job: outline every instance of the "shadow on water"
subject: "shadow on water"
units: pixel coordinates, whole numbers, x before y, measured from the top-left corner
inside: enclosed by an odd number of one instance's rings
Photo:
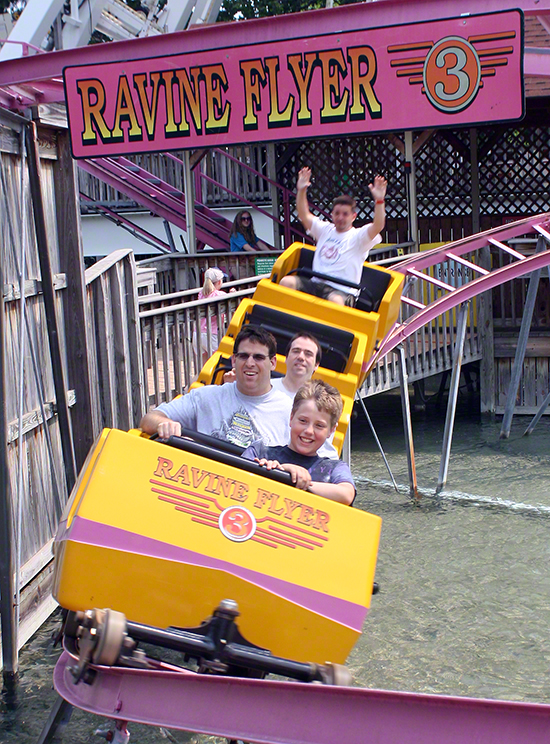
[[[352,470],[358,481],[356,507],[381,515],[383,522],[376,579],[382,590],[373,600],[362,634],[348,661],[357,685],[385,689],[550,703],[548,669],[550,662],[550,519],[550,417],[545,416],[531,437],[522,437],[529,419],[515,417],[509,440],[500,440],[500,418],[480,417],[478,399],[468,394],[460,395],[447,485],[439,496],[435,496],[445,415],[445,401],[437,408],[435,398],[428,397],[425,410],[413,410],[413,427],[420,501],[410,499],[399,394],[368,398],[367,406],[400,489],[396,493],[361,411],[352,423]],[[53,616],[22,650],[20,680],[16,691],[1,698],[0,743],[34,744],[55,698],[51,680],[58,651],[51,648],[50,638],[59,620]],[[132,742],[142,744],[157,742],[213,744],[222,740],[178,731],[131,725]],[[81,744],[103,741],[93,734],[106,721],[76,710],[56,740]]]

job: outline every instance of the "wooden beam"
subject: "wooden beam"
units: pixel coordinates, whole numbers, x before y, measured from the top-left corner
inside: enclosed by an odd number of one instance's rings
[[[94,440],[91,413],[91,398],[86,329],[86,302],[83,253],[80,222],[80,204],[75,164],[71,156],[68,131],[58,132],[57,151],[58,158],[54,165],[54,182],[56,201],[57,232],[60,237],[59,244],[59,257],[60,267],[67,275],[67,287],[63,303],[68,385],[75,390],[77,405],[73,407],[71,414],[76,465],[79,471]]]

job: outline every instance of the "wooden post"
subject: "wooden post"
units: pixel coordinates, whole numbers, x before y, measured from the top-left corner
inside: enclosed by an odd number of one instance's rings
[[[63,302],[68,379],[69,388],[76,390],[76,403],[71,412],[71,418],[74,437],[75,456],[77,469],[81,468],[94,440],[93,432],[92,409],[86,328],[86,297],[77,174],[74,162],[71,155],[68,132],[60,129],[57,141],[57,160],[54,165],[54,185],[55,189],[57,230],[59,238],[59,251],[60,271],[66,274],[67,284]]]
[[[492,289],[479,295],[476,300],[477,310],[477,331],[479,338],[479,347],[483,353],[480,363],[480,413],[494,413],[496,405],[495,394],[495,372],[493,312]],[[487,245],[480,250],[479,266],[490,271],[491,265],[490,249]]]
[[[414,251],[418,251],[418,230],[417,207],[415,168],[414,160],[413,137],[412,131],[406,131],[404,136],[405,148],[406,171],[408,187],[407,191],[408,201],[407,205],[409,217],[410,234],[409,239],[415,243]]]
[[[472,234],[480,233],[480,193],[479,174],[477,128],[470,128],[470,154],[471,176],[471,189],[472,211]]]
[[[9,687],[17,678],[18,664],[17,641],[17,631],[14,598],[15,591],[14,578],[15,563],[13,549],[14,544],[13,538],[12,508],[10,495],[8,459],[7,454],[7,432],[4,357],[4,304],[3,291],[0,291],[0,611],[3,666],[3,678],[5,686]],[[3,280],[2,263],[0,260],[0,288],[3,288]]]
[[[273,221],[273,244],[276,249],[281,249],[281,243],[280,209],[279,189],[270,183],[271,200],[272,206],[272,214],[277,219]],[[268,143],[267,148],[267,160],[268,176],[270,180],[278,183],[277,175],[275,147],[275,143]]]
[[[29,177],[37,245],[47,326],[59,424],[67,491],[70,493],[76,481],[76,466],[71,425],[68,409],[67,394],[58,328],[50,258],[43,200],[38,142],[36,126],[34,120],[27,125],[26,130]]]

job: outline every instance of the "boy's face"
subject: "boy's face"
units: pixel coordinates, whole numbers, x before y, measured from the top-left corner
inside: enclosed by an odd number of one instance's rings
[[[302,455],[313,456],[324,443],[334,429],[331,425],[330,415],[318,409],[314,401],[310,399],[302,402],[290,419],[290,448]]]

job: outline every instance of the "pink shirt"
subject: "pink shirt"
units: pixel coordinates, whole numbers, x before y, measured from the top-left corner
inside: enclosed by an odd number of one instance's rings
[[[198,295],[197,299],[201,300],[209,298],[214,298],[223,295],[228,294],[222,290],[215,290],[208,295],[204,295],[201,289]],[[217,316],[215,313],[211,318],[211,333],[218,334]],[[201,328],[201,332],[206,334],[207,330],[207,321],[206,316],[200,320]]]

